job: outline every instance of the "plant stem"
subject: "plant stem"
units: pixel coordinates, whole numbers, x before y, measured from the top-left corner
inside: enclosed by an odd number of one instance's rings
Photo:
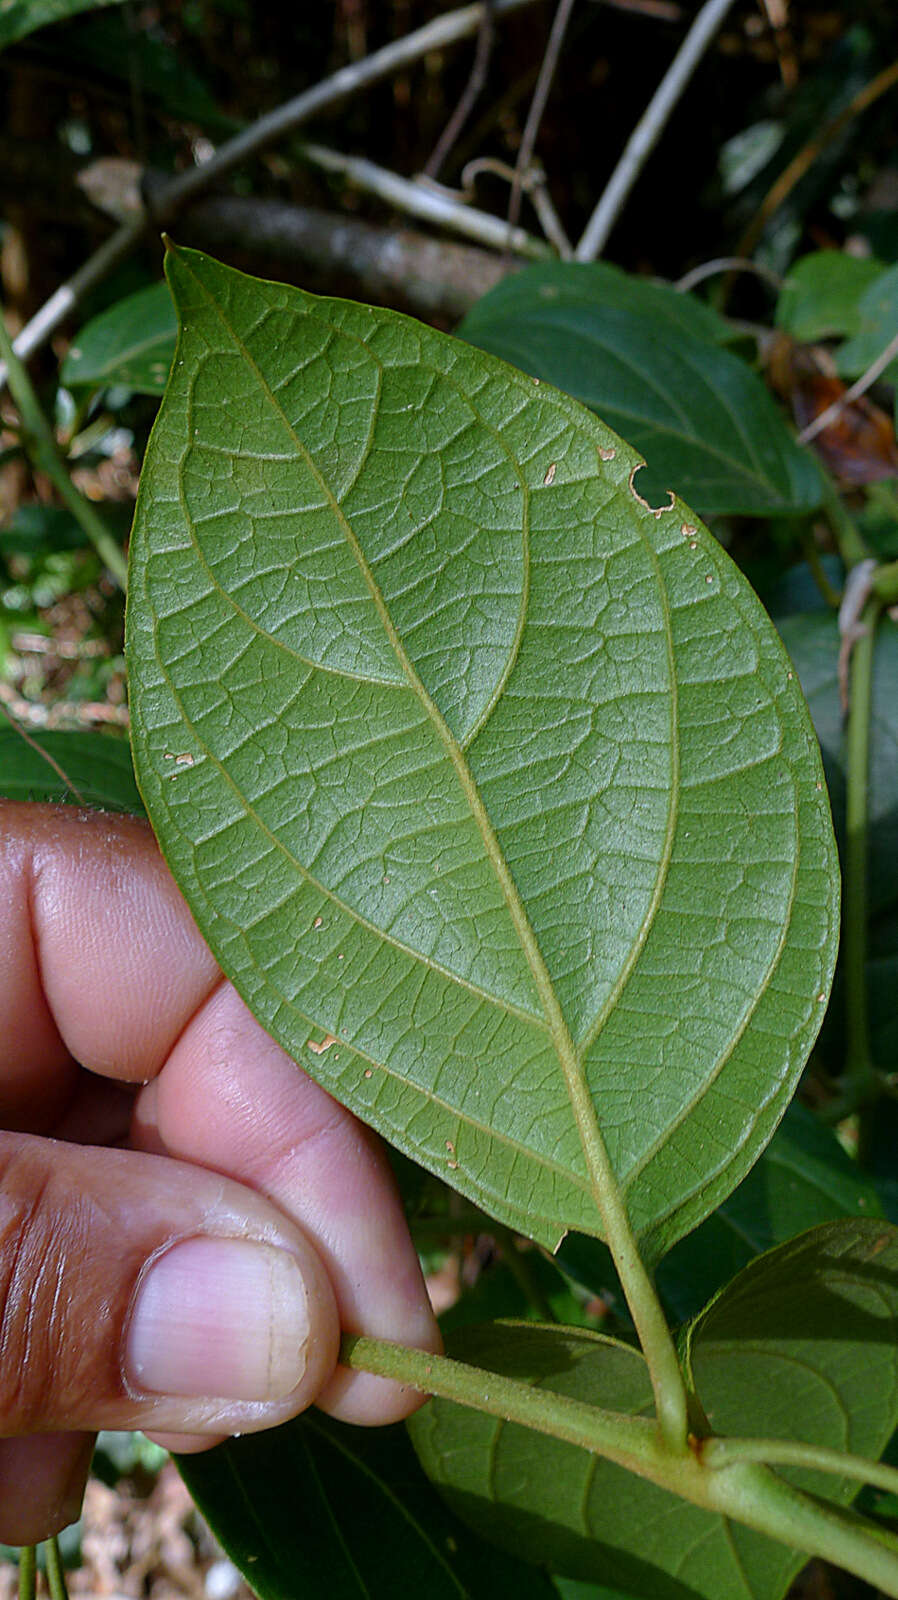
[[[102,561],[122,589],[126,588],[127,564],[122,551],[109,532],[101,516],[86,498],[76,489],[59,454],[52,431],[43,413],[27,372],[15,352],[0,310],[0,351],[7,366],[9,387],[21,418],[24,446],[35,467],[42,471],[50,478],[61,498],[84,531]]]
[[[510,237],[514,231],[519,219],[523,180],[530,167],[535,143],[562,47],[574,0],[559,0],[522,135],[515,165],[507,216],[507,226]]]
[[[65,1575],[57,1538],[52,1536],[44,1545],[46,1564],[47,1581],[51,1600],[69,1600]]]
[[[875,1078],[870,1046],[866,968],[868,909],[868,790],[870,723],[872,702],[872,683],[876,632],[881,606],[875,597],[866,604],[861,619],[863,629],[854,647],[851,663],[850,696],[846,742],[846,819],[844,877],[843,943],[846,1031],[845,1087],[861,1104]]]
[[[873,591],[881,602],[888,607],[898,603],[898,561],[893,561],[878,568],[873,581]]]
[[[24,1546],[19,1552],[18,1600],[35,1600],[37,1585],[36,1546]]]
[[[662,1446],[653,1420],[610,1411],[445,1357],[364,1336],[344,1336],[339,1357],[341,1365],[396,1379],[427,1394],[434,1394],[507,1421],[517,1422],[572,1445],[598,1453],[645,1476],[651,1476],[650,1467],[653,1460],[670,1464],[671,1458]]]
[[[833,1562],[880,1588],[887,1595],[898,1598],[898,1538],[849,1512],[795,1489],[761,1463],[740,1460],[714,1469],[702,1460],[711,1442],[694,1440],[684,1456],[673,1456],[649,1419],[604,1410],[515,1379],[381,1340],[347,1335],[341,1345],[340,1362],[348,1367],[388,1377],[511,1423],[517,1423],[603,1457],[691,1503],[720,1516],[729,1517],[790,1547]]]
[[[734,0],[705,0],[667,72],[636,126],[576,248],[576,260],[591,261],[600,255],[614,226],[645,163],[659,139],[671,114],[701,58],[731,7]],[[749,255],[749,250],[738,250],[740,256]]]
[[[703,1443],[701,1457],[705,1464],[714,1471],[737,1462],[756,1462],[771,1465],[808,1468],[849,1478],[898,1495],[898,1468],[828,1448],[785,1439],[711,1438]]]
[[[459,202],[435,184],[407,179],[362,157],[347,155],[316,143],[305,143],[300,147],[304,158],[321,169],[342,176],[351,184],[384,200],[395,208],[445,227],[499,250],[506,248],[533,259],[551,258],[552,253],[548,245],[522,228],[510,228],[503,220]]]
[[[842,500],[829,476],[821,469],[824,485],[823,506],[835,537],[839,552],[845,566],[849,569],[870,556],[869,552],[853,520],[847,511]]]

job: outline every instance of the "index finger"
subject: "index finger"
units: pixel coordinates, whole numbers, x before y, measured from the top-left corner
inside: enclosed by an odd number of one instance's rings
[[[135,819],[60,807],[0,802],[0,1124],[20,1126],[28,1108],[59,1101],[73,1081],[75,1061],[103,1076],[144,1083],[156,1075],[187,1022],[221,978],[218,969],[160,855],[149,826]]]

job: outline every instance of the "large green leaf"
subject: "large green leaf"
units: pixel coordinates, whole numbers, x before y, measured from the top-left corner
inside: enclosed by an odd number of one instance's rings
[[[61,371],[61,382],[71,388],[92,388],[119,383],[139,393],[162,395],[167,381],[175,347],[176,319],[170,294],[165,283],[158,283],[138,291],[119,301],[86,324],[79,332],[64,361]]]
[[[67,20],[78,13],[115,3],[122,3],[122,0],[0,0],[0,49],[50,24]]]
[[[21,801],[63,801],[94,806],[107,810],[141,814],[143,807],[134,779],[129,747],[126,739],[95,731],[29,731],[26,738],[18,728],[0,725],[0,797]]]
[[[440,1486],[453,1509],[477,1531],[515,1552],[573,1577],[609,1585],[647,1600],[717,1600],[730,1595],[777,1600],[806,1558],[724,1517],[701,1510],[581,1449],[448,1402],[433,1399],[408,1425],[427,1474]],[[898,1348],[894,1335],[898,1298],[898,1231],[881,1221],[827,1224],[755,1261],[717,1298],[691,1329],[688,1353],[697,1390],[715,1431],[723,1434],[795,1440],[878,1459],[898,1418]],[[498,1324],[463,1331],[449,1341],[452,1356],[561,1394],[634,1415],[651,1416],[653,1399],[646,1367],[639,1351],[583,1330]],[[846,1503],[857,1493],[858,1483],[789,1467],[782,1474],[813,1493]]]
[[[851,256],[842,251],[823,250],[806,254],[790,268],[776,306],[776,323],[798,340],[808,342],[840,335],[853,335],[859,332],[862,324],[861,299],[865,292],[885,271],[884,263],[874,259]]]
[[[671,334],[679,332],[716,344],[725,344],[733,337],[731,325],[694,296],[677,291],[673,286],[634,275],[605,263],[556,262],[535,263],[505,277],[473,306],[464,319],[462,334],[476,344],[479,327],[492,328],[498,320],[511,321],[531,316],[535,307],[582,306],[628,311],[666,323]]]
[[[421,1595],[431,1600],[552,1600],[555,1592],[547,1576],[482,1541],[449,1512],[423,1475],[402,1427],[383,1429],[350,1428],[312,1411],[275,1430],[230,1440],[210,1452],[178,1458],[178,1465],[187,1486],[223,1546],[262,1600],[390,1600]]]
[[[811,509],[821,501],[822,483],[814,460],[794,443],[785,421],[759,379],[742,360],[710,341],[700,305],[687,312],[690,301],[672,290],[624,278],[625,291],[604,275],[591,285],[578,276],[567,291],[528,272],[484,296],[458,330],[466,339],[580,399],[645,455],[647,467],[640,479],[644,496],[662,501],[670,487],[703,514],[733,512],[755,515]],[[556,265],[555,275],[574,269]]]
[[[549,1244],[568,1228],[599,1229],[570,1095],[585,1082],[645,1249],[660,1251],[714,1208],[750,1166],[781,1117],[822,1015],[834,954],[838,883],[828,808],[808,714],[774,630],[733,564],[679,502],[655,515],[630,489],[639,457],[577,404],[465,345],[399,316],[248,279],[194,252],[175,252],[168,268],[182,327],[173,373],[148,450],[131,547],[128,642],[137,779],[165,854],[217,958],[261,1021],[336,1097],[502,1220]]]

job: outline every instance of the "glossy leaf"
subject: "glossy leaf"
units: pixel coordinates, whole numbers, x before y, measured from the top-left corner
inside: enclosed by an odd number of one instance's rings
[[[5,47],[50,24],[65,21],[81,12],[116,3],[122,0],[0,0],[0,50]]]
[[[582,306],[628,311],[666,323],[671,334],[678,332],[716,344],[725,344],[733,338],[732,326],[695,296],[677,291],[673,286],[625,272],[607,263],[550,262],[536,263],[505,277],[467,312],[460,333],[477,344],[477,329],[494,327],[497,322],[529,317],[537,307]]]
[[[796,446],[785,421],[761,381],[742,360],[711,342],[698,303],[687,315],[688,297],[617,274],[596,279],[594,288],[555,292],[555,281],[544,284],[539,274],[522,273],[483,298],[460,326],[461,336],[543,380],[553,383],[590,407],[646,457],[640,492],[654,503],[663,503],[670,487],[703,514],[730,512],[757,515],[812,509],[820,500],[823,485],[812,457]],[[685,310],[675,316],[673,306],[681,301]],[[556,275],[573,269],[555,265]],[[611,287],[622,277],[626,289]]]
[[[248,279],[192,252],[175,253],[168,268],[183,327],[172,377],[149,447],[131,546],[128,642],[137,777],[164,852],[216,957],[265,1026],[334,1094],[409,1154],[517,1229],[552,1245],[566,1229],[599,1230],[569,1093],[586,1082],[614,1165],[647,1252],[661,1251],[711,1211],[751,1165],[780,1119],[821,1018],[834,955],[836,875],[827,804],[807,713],[771,625],[728,557],[678,502],[656,516],[630,488],[639,458],[581,407],[469,347],[399,316]]]
[[[799,341],[812,342],[831,337],[852,335],[860,331],[862,319],[860,301],[865,292],[885,271],[884,264],[876,259],[856,257],[834,249],[808,253],[793,264],[785,280],[776,308],[776,323]]]
[[[778,1600],[806,1558],[730,1520],[695,1507],[587,1452],[448,1402],[434,1400],[408,1424],[424,1468],[460,1516],[483,1535],[572,1577],[604,1583],[649,1600],[719,1600],[724,1594]],[[898,1231],[879,1221],[827,1224],[754,1261],[704,1312],[689,1331],[688,1354],[698,1394],[715,1430],[723,1434],[798,1440],[878,1459],[898,1418],[898,1346],[893,1335],[898,1301]],[[450,1353],[470,1363],[629,1414],[647,1416],[652,1412],[650,1384],[642,1356],[632,1348],[583,1331],[518,1324],[467,1330],[450,1343]],[[856,1495],[858,1483],[785,1467],[782,1474],[812,1492],[845,1504]]]
[[[849,378],[859,377],[879,356],[898,332],[898,264],[883,272],[867,289],[859,301],[857,331],[836,351],[836,367],[842,375]],[[898,377],[898,359],[894,359],[883,373],[883,381],[894,383]]]
[[[80,330],[68,352],[61,369],[61,382],[71,388],[95,388],[117,384],[123,385],[138,393],[162,395],[167,381],[175,346],[176,320],[170,293],[165,283],[158,283],[138,291],[117,302],[89,322]]]
[[[17,728],[0,724],[0,796],[11,800],[68,802],[139,815],[143,814],[143,806],[135,783],[128,741],[113,735],[91,731],[28,731],[27,740]]]
[[[0,552],[35,557],[51,551],[82,548],[89,542],[84,531],[67,508],[36,502],[19,505],[0,531]]]
[[[312,1411],[275,1430],[230,1440],[210,1452],[177,1458],[189,1490],[224,1548],[261,1600],[396,1600],[398,1596],[427,1595],[428,1600],[553,1600],[555,1590],[546,1575],[483,1542],[452,1515],[422,1474],[403,1428],[351,1428]]]

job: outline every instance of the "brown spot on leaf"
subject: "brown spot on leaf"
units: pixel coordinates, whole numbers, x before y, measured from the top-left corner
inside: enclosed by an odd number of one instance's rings
[[[314,1054],[319,1055],[323,1054],[337,1042],[334,1035],[329,1033],[319,1042],[308,1039],[307,1046]]]

